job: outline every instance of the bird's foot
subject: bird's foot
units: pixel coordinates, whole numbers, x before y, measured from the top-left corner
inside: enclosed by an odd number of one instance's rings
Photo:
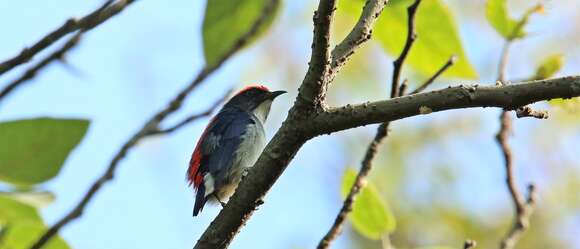
[[[226,203],[221,200],[217,195],[218,194],[213,193],[215,194],[213,194],[216,199],[220,204],[222,207],[222,208],[225,207]]]

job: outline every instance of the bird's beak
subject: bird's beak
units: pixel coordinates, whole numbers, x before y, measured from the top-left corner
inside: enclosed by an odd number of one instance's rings
[[[287,93],[286,91],[275,91],[271,92],[269,97],[270,99],[274,99],[280,95]]]

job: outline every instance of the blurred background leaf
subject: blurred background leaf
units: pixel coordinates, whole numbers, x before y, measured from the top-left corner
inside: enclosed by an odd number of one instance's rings
[[[487,19],[492,26],[500,35],[506,39],[512,37],[514,30],[518,24],[518,20],[510,17],[507,10],[507,5],[506,0],[488,0],[486,6],[486,15]],[[523,29],[519,29],[521,31],[515,34],[516,37],[523,37],[524,35]]]
[[[507,0],[488,0],[485,11],[486,15],[488,21],[492,26],[501,36],[507,40],[510,40],[518,38],[523,38],[526,34],[525,27],[529,19],[533,13],[539,13],[544,12],[543,5],[539,4],[532,7],[527,10],[519,20],[510,17],[507,8]]]
[[[0,248],[11,249],[28,249],[35,240],[47,229],[35,208],[17,200],[4,196],[0,195],[0,227],[2,228],[3,232],[2,240],[0,242]],[[51,249],[67,249],[70,247],[61,238],[57,236],[50,241],[44,248]]]
[[[548,57],[543,60],[538,67],[534,76],[533,75],[533,79],[537,80],[546,79],[551,77],[557,73],[563,67],[564,63],[564,55],[562,54],[556,54]]]
[[[272,2],[269,0],[239,0],[235,1],[225,0],[208,0],[207,2],[203,26],[203,37],[204,53],[207,65],[213,65],[233,47],[240,37],[250,31],[252,25],[262,14],[265,7]],[[277,1],[273,9],[259,28],[257,33],[247,44],[249,45],[263,34],[272,24],[280,8],[280,1]]]
[[[385,201],[381,197],[376,188],[372,182],[367,182],[355,200],[352,211],[349,216],[349,218],[357,232],[370,239],[379,240],[385,235],[395,230],[396,226],[395,218]],[[357,171],[351,168],[347,168],[345,171],[342,182],[341,193],[344,199],[347,196],[356,178]]]
[[[29,185],[41,183],[52,178],[57,175],[66,159],[73,148],[81,141],[85,134],[89,124],[89,120],[71,119],[37,118],[33,119],[10,121],[0,123],[0,180],[17,185]]]

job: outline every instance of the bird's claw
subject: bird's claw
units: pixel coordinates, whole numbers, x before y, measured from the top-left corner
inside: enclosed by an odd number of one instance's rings
[[[214,193],[213,195],[218,202],[219,202],[223,209],[224,206],[225,208],[226,203],[221,200],[218,196],[218,195]]]

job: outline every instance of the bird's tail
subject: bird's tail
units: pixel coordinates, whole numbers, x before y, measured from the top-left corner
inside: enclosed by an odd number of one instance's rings
[[[198,215],[202,210],[207,200],[207,199],[205,196],[205,188],[204,184],[200,184],[199,189],[198,187],[197,192],[194,207],[193,211],[193,215],[194,217]]]

